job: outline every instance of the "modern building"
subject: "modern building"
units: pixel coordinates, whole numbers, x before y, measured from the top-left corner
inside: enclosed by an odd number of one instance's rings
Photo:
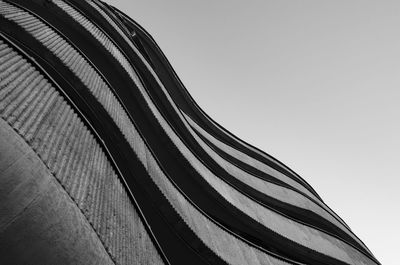
[[[368,249],[339,216],[330,209],[308,183],[281,162],[237,138],[214,121],[194,102],[158,46],[149,34],[124,13],[98,0],[0,0],[0,264],[293,264],[375,265],[379,263]]]

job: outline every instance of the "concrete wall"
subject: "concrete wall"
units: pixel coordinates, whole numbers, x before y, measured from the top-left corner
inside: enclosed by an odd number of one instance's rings
[[[0,118],[0,236],[0,257],[2,264],[114,264],[99,238],[86,218],[74,202],[54,177],[38,156],[9,125]]]
[[[161,259],[133,205],[126,191],[96,140],[74,111],[46,78],[32,65],[7,44],[0,40],[0,264],[162,264]]]

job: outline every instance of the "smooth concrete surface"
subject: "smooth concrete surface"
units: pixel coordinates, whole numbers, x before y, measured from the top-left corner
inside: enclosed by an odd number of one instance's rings
[[[114,264],[105,250],[98,237],[83,214],[35,153],[24,141],[4,120],[0,119],[0,264]]]
[[[0,53],[0,114],[3,119],[0,124],[1,133],[0,152],[0,255],[10,264],[116,264],[162,264],[157,251],[121,180],[121,176],[116,174],[97,138],[93,136],[93,130],[86,127],[81,118],[59,92],[60,88],[47,81],[48,73],[37,70],[35,62],[25,60],[21,55],[14,52],[9,60]],[[308,249],[322,253],[347,263],[360,264],[371,264],[362,255],[343,243],[324,234],[272,212],[247,197],[223,181],[195,155],[175,131],[158,107],[159,103],[149,96],[130,63],[107,36],[81,20],[81,16],[62,1],[56,1],[57,5],[81,23],[110,53],[122,66],[137,85],[143,99],[159,128],[165,131],[166,139],[176,146],[180,157],[201,176],[234,208],[242,211],[243,215],[286,237],[287,242],[294,241]],[[71,44],[71,40],[53,30],[46,21],[16,7],[0,1],[0,6],[6,7],[0,13],[24,32],[23,36],[35,38],[39,42],[32,46],[45,48],[61,60],[56,62],[47,61],[52,65],[68,68],[104,107],[144,165],[148,165],[150,160],[148,146],[143,143],[138,144],[140,139],[131,120],[115,95],[96,68],[84,54]],[[247,245],[240,241],[228,240],[208,227],[209,219],[192,209],[179,191],[165,184],[166,176],[154,174],[154,181],[164,193],[175,209],[185,221],[192,219],[191,229],[200,235],[210,236],[210,249],[215,248],[226,255],[230,263],[253,263],[261,258],[256,254],[248,256]],[[20,75],[21,65],[29,69]],[[232,175],[244,173],[231,170]],[[153,158],[153,165],[160,163]]]
[[[16,158],[12,158],[5,152],[12,147],[6,147],[9,140],[3,137],[5,151],[1,152],[4,171],[13,164],[29,150],[34,151],[31,156],[41,160],[66,192],[88,221],[99,238],[107,253],[116,264],[162,264],[163,262],[148,233],[146,228],[132,203],[131,199],[98,142],[91,131],[85,126],[81,119],[59,93],[57,89],[40,72],[18,53],[0,40],[0,116],[8,123],[3,122],[0,127],[9,125],[33,148],[24,147]],[[28,20],[24,20],[29,26],[35,26],[40,34],[47,34],[46,27],[33,16]],[[0,1],[0,12],[7,10],[12,13],[19,10]],[[22,160],[21,164],[29,173],[38,167]],[[3,182],[16,186],[20,185],[13,177],[3,178]],[[38,189],[47,191],[47,182],[36,184]],[[101,83],[92,87],[102,95]],[[28,192],[31,185],[20,188],[21,193]],[[1,199],[4,208],[9,204],[4,195]],[[16,200],[10,205],[25,205]],[[29,203],[33,198],[21,196]],[[70,220],[61,214],[57,213],[61,219]],[[17,17],[24,18],[25,13],[20,12]],[[19,210],[5,209],[4,212],[14,211],[18,213]],[[74,61],[74,65],[81,65],[82,62]],[[51,200],[57,201],[57,194],[52,194],[56,198]],[[9,214],[11,220],[15,214]],[[35,177],[36,182],[42,179]]]

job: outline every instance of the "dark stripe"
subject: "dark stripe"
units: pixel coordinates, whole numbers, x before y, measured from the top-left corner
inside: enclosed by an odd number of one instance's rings
[[[271,235],[267,236],[263,230],[268,230],[230,205],[212,189],[190,165],[186,160],[179,152],[152,115],[150,109],[144,114],[138,117],[136,111],[128,110],[131,114],[156,156],[167,173],[181,189],[203,209],[226,227],[239,234],[244,235],[253,242],[256,242],[267,249],[277,248],[273,251],[279,253],[282,249],[286,256],[293,258],[293,250],[289,250],[288,245],[292,245],[296,247],[304,248],[303,254],[311,251],[300,245],[293,243],[270,230]],[[153,89],[156,88],[155,81],[152,76],[137,56],[130,50],[125,52],[135,63],[136,69],[146,85],[153,84]],[[138,103],[144,108],[148,108],[141,98],[141,95],[135,91],[130,91],[137,94],[133,97],[125,91],[116,90],[119,96],[124,102],[128,109],[133,109],[132,106]],[[89,56],[104,73],[110,69],[110,64],[104,65],[98,60],[99,56]],[[146,121],[143,121],[145,116],[152,124],[151,128],[146,129]],[[276,243],[271,244],[271,237],[279,238]],[[112,37],[115,30],[110,27],[111,30],[106,32]],[[325,258],[334,260],[333,258],[320,254]],[[250,224],[254,224],[255,229],[250,229]],[[303,260],[309,262],[306,254]],[[322,259],[314,260],[320,264]],[[118,68],[118,62],[112,68]],[[74,2],[76,6],[80,7],[80,5]],[[218,201],[221,206],[216,206]],[[119,72],[125,71],[119,66],[121,68]],[[134,102],[139,99],[141,102]],[[203,190],[199,189],[200,184]],[[100,20],[95,22],[100,24]],[[215,198],[210,200],[211,196]],[[318,253],[312,256],[318,256]],[[88,55],[91,52],[87,51]],[[126,82],[130,81],[127,78]]]
[[[123,17],[130,22],[131,26],[135,28],[137,34],[140,38],[143,49],[146,51],[147,57],[151,57],[150,61],[158,76],[176,103],[185,110],[185,112],[193,115],[195,120],[207,128],[216,134],[212,134],[218,139],[226,144],[231,146],[240,151],[268,165],[286,175],[292,174],[301,179],[303,179],[290,169],[289,171],[283,167],[280,169],[274,167],[273,162],[247,148],[247,147],[237,143],[225,135],[225,133],[234,139],[238,138],[232,135],[220,125],[220,129],[204,118],[203,115],[212,120],[207,114],[202,111],[184,87],[163,53],[150,35],[139,25],[127,16]],[[276,163],[284,165],[283,163],[267,154],[255,147],[248,144],[250,146],[276,161]],[[322,200],[309,184],[303,180],[313,194]],[[367,250],[369,257],[378,262],[370,253],[366,246],[362,244],[362,248]],[[346,227],[348,227],[346,223],[337,215],[334,217]],[[114,8],[114,11],[123,14],[121,11]],[[222,129],[224,133],[219,132]],[[225,140],[221,139],[222,136]],[[113,8],[110,5],[109,8]],[[330,209],[328,205],[326,206]]]
[[[341,229],[324,218],[310,210],[304,209],[281,201],[271,196],[269,196],[257,190],[250,186],[243,184],[241,189],[255,198],[255,200],[260,202],[267,207],[272,208],[285,215],[292,220],[298,221],[319,230],[353,246],[354,247],[365,255],[369,255],[359,243],[345,232]],[[202,135],[198,132],[198,136],[211,148],[227,161],[252,175],[268,181],[265,175],[269,176],[261,171],[229,155],[217,147]],[[286,185],[286,188],[292,189],[290,186]],[[307,197],[304,193],[303,195]],[[310,198],[311,201],[314,201]]]
[[[182,154],[181,154],[152,114],[143,97],[120,64],[106,51],[104,47],[71,18],[47,1],[30,1],[14,0],[23,5],[41,16],[65,34],[94,64],[106,77],[115,92],[123,102],[139,131],[169,177],[203,210],[224,227],[271,252],[310,264],[345,264],[335,259],[291,241],[261,225],[232,206],[209,185],[203,179],[191,166]],[[79,108],[101,133],[106,145],[110,145],[110,152],[120,168],[129,185],[139,198],[141,207],[152,228],[164,249],[165,246],[168,259],[181,262],[183,257],[192,263],[202,257],[213,264],[223,262],[201,242],[170,205],[150,178],[144,168],[108,114],[73,73],[61,68],[67,68],[57,59],[44,53],[47,62],[57,69],[63,77],[78,87],[77,91],[71,92]],[[219,176],[231,182],[236,181],[219,167],[186,130],[183,124],[167,101],[164,94],[155,92],[159,90],[158,85],[139,57],[119,35],[112,26],[84,1],[71,1],[100,25],[125,52],[132,65],[137,71],[157,107],[189,148]],[[157,65],[152,59],[152,54],[139,37],[139,40],[132,40],[157,69]],[[235,183],[241,189],[256,194],[241,183]],[[171,245],[171,238],[167,239],[169,235],[176,239]],[[44,47],[33,47],[39,51]],[[188,105],[192,110],[196,107]],[[42,46],[37,40],[36,45]],[[189,251],[181,251],[185,248]]]
[[[52,77],[68,96],[96,131],[104,142],[111,157],[110,161],[114,161],[133,194],[155,236],[167,258],[163,261],[169,260],[173,265],[182,262],[193,264],[226,264],[203,244],[174,210],[157,187],[152,181],[146,170],[126,141],[109,115],[97,100],[90,93],[83,83],[55,56],[39,42],[17,25],[1,17],[0,22],[0,30],[6,34],[37,62],[46,72],[45,74]],[[30,9],[36,11],[42,7],[34,5],[33,1],[23,1]],[[44,12],[50,12],[47,5]],[[24,40],[23,44],[17,40]]]

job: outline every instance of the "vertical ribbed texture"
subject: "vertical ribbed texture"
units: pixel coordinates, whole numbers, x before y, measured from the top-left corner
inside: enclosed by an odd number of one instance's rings
[[[191,221],[186,221],[194,231],[203,235],[202,240],[212,248],[215,245],[219,247],[216,250],[221,257],[233,264],[244,264],[243,252],[258,253],[261,262],[259,263],[254,253],[252,263],[256,264],[262,264],[269,261],[268,255],[253,248],[227,233],[211,222],[199,212],[195,210],[191,204],[185,201],[183,205],[177,204],[175,200],[174,208],[180,208],[179,214],[186,213],[185,219],[189,218]],[[82,165],[86,165],[86,168],[90,168],[91,164],[86,159],[93,156],[86,139],[88,134],[83,133],[78,129],[76,131],[75,146],[76,154],[75,159],[71,158],[69,160],[68,166],[63,168],[63,170],[70,172],[62,184],[63,184],[88,218],[94,228],[99,227],[93,221],[93,216],[90,211],[92,198],[92,190],[85,190],[85,186],[94,187],[95,183],[83,184],[89,179],[93,181],[93,178],[87,177],[87,175],[81,175],[84,169]],[[112,194],[109,196],[104,196],[104,198],[110,198],[110,203],[105,205],[103,213],[107,218],[106,222],[101,222],[104,228],[100,228],[100,235],[109,235],[102,239],[107,250],[107,246],[114,246],[119,241],[111,229],[117,223],[115,211],[117,207],[117,201],[115,187],[107,183],[105,192]],[[131,144],[143,163],[147,168],[146,158],[148,150],[129,120],[125,119],[125,124],[130,124],[131,130],[128,135]],[[54,132],[47,127],[41,128],[40,139],[47,143],[47,138],[52,139]],[[57,123],[61,114],[61,107],[56,104],[55,109],[52,113],[53,119],[46,124]],[[150,246],[150,242],[142,236],[138,236],[139,242],[133,241],[136,247]],[[132,259],[144,259],[146,255],[146,251],[137,251]],[[79,59],[77,56],[71,58],[67,53],[60,54],[69,63]],[[154,174],[154,179],[161,178],[165,182],[169,183],[166,177],[155,172],[149,172]],[[193,219],[190,215],[190,210],[182,210],[182,208],[191,208],[193,213],[197,213]],[[168,194],[163,190],[165,194],[169,195],[170,199],[175,197],[170,195],[176,190],[171,188]],[[119,111],[117,117],[122,117],[121,108],[113,108]],[[110,99],[109,107],[117,105]],[[26,23],[30,23],[35,21],[25,19]],[[277,259],[275,264],[284,264]],[[132,214],[129,214],[133,220],[138,221],[137,217],[132,218]],[[240,251],[238,248],[238,243],[243,247]],[[81,194],[86,194],[83,202]],[[55,129],[62,125],[54,124]],[[194,227],[195,222],[200,229]],[[106,94],[104,93],[98,97],[101,98]],[[65,165],[64,159],[60,164]],[[82,188],[76,189],[77,184]],[[72,179],[71,175],[78,176]],[[224,242],[229,242],[232,244],[224,244]],[[185,200],[181,195],[180,200]],[[115,253],[112,258],[117,258]],[[150,162],[155,163],[154,158]],[[45,36],[49,36],[48,31]],[[46,38],[49,40],[56,38]],[[67,135],[64,139],[68,139]],[[218,236],[211,236],[214,234]]]
[[[179,210],[180,215],[184,215],[186,221],[191,228],[196,231],[209,246],[217,251],[220,256],[232,264],[242,264],[246,263],[259,264],[271,264],[267,255],[253,248],[227,233],[203,216],[190,205],[182,195],[178,194],[176,189],[170,184],[165,176],[161,174],[161,170],[156,165],[154,158],[151,158],[150,163],[153,167],[157,167],[157,171],[148,170],[154,177],[164,194],[168,195],[175,209]],[[89,134],[87,130],[83,134],[78,125],[78,130],[75,130],[76,134],[71,140],[76,142],[72,144],[76,153],[74,162],[62,169],[70,173],[66,180],[62,183],[70,193],[95,229],[98,230],[98,225],[96,222],[96,217],[91,211],[94,207],[93,193],[96,189],[95,178],[90,178],[91,174],[82,174],[85,170],[90,171],[93,167],[91,157],[96,157],[92,150],[93,146],[88,143]],[[107,250],[107,246],[116,246],[121,239],[115,234],[122,234],[113,232],[111,228],[117,224],[117,220],[115,212],[117,208],[118,196],[117,190],[118,186],[107,183],[105,191],[111,195],[102,197],[110,199],[110,203],[106,205],[106,210],[102,212],[107,216],[107,220],[101,223],[105,224],[105,231],[100,229],[100,234],[109,235],[103,239]],[[48,126],[44,127],[40,127],[39,139],[44,143],[36,148],[43,150],[45,157],[48,157],[50,150],[46,149],[46,143],[56,141],[57,129],[63,126],[60,118],[64,111],[62,99],[53,106],[55,110],[51,111],[51,118],[45,122]],[[130,136],[131,142],[135,151],[139,156],[147,168],[146,158],[149,154],[147,149],[135,130]],[[139,235],[139,242],[135,242],[137,246],[147,246],[150,242]],[[135,257],[142,260],[146,251],[137,251]],[[244,258],[245,253],[251,256],[251,262],[246,262]],[[125,256],[114,253],[113,258],[118,260],[118,257]],[[275,264],[284,264],[286,263],[273,259]],[[62,139],[70,139],[70,135],[65,135]],[[60,164],[62,167],[65,163],[65,157]],[[61,153],[65,155],[65,150],[60,150]],[[53,131],[48,127],[52,125]],[[138,221],[137,216],[133,220]],[[65,146],[61,142],[60,146]],[[83,184],[89,181],[91,181],[87,184]],[[93,188],[88,190],[87,187]],[[73,131],[72,127],[69,131]]]
[[[245,196],[221,180],[199,161],[195,157],[172,130],[145,93],[136,75],[126,59],[104,34],[97,38],[124,67],[132,78],[138,85],[153,113],[171,139],[186,158],[205,180],[230,203],[261,224],[291,240],[317,251],[347,262],[358,264],[363,260],[370,261],[350,246],[324,233],[288,219],[264,207]],[[82,81],[106,109],[128,141],[142,160],[146,156],[142,146],[137,147],[135,141],[138,136],[133,134],[134,127],[123,109],[105,82],[97,77],[98,75],[92,66],[74,49],[62,38],[42,22],[27,13],[7,8],[1,10],[5,17],[14,21],[24,28],[63,61]],[[73,195],[78,187],[85,189],[88,184],[87,180],[73,181],[72,186]],[[85,200],[78,196],[78,203],[83,206],[90,203],[90,200]],[[106,232],[114,223],[109,221]],[[77,171],[81,174],[84,169],[78,167]],[[284,181],[292,181],[294,185],[299,185],[288,178]],[[114,242],[111,234],[110,245]],[[230,252],[229,248],[220,251]],[[361,257],[353,260],[353,256]],[[91,29],[90,33],[97,32]],[[51,137],[45,134],[44,138]],[[308,193],[310,192],[300,185]],[[86,144],[85,139],[82,144]],[[67,179],[67,189],[69,184]],[[237,253],[233,250],[232,254]]]
[[[128,262],[149,261],[150,257],[160,259],[154,252],[154,248],[148,237],[143,237],[144,229],[130,203],[120,203],[128,200],[127,196],[109,164],[93,137],[57,92],[35,71],[30,71],[30,67],[26,67],[27,62],[9,55],[9,51],[3,53],[0,69],[1,82],[9,82],[0,89],[0,113],[32,146],[55,175],[80,208],[95,229],[113,259],[120,264],[129,252]],[[182,196],[162,173],[147,147],[140,138],[124,110],[105,82],[91,65],[75,49],[43,22],[29,14],[0,1],[0,12],[7,18],[17,23],[38,40],[62,61],[86,86],[107,111],[148,170],[150,175],[171,204],[202,241],[226,260],[234,264],[241,264],[256,260],[268,264],[270,259],[266,254],[252,248],[213,223]],[[357,264],[370,264],[369,260],[348,245],[319,231],[289,220],[261,206],[222,181],[198,161],[169,126],[145,92],[132,68],[124,56],[102,32],[63,2],[57,1],[58,5],[74,16],[118,60],[138,86],[155,117],[179,150],[206,181],[229,202],[250,217],[267,227],[298,243],[341,260]],[[278,174],[285,181],[308,193],[310,192],[296,182]],[[128,241],[129,248],[125,249],[119,242]],[[133,227],[124,217],[137,221]],[[124,215],[121,205],[126,205],[128,214]],[[125,229],[131,229],[132,233],[125,233]],[[139,234],[140,241],[133,239]],[[145,246],[149,246],[150,250],[146,252]],[[139,250],[132,253],[132,248]]]
[[[110,53],[123,67],[141,91],[153,113],[162,127],[175,143],[177,147],[193,166],[204,178],[212,186],[233,205],[258,222],[293,241],[320,252],[344,261],[351,262],[352,258],[349,256],[364,256],[351,246],[335,238],[315,229],[295,222],[279,215],[265,208],[246,197],[213,175],[205,166],[200,163],[174,133],[153,104],[149,99],[132,67],[124,56],[108,37],[95,26],[69,5],[60,0],[53,1],[89,31]],[[301,190],[318,201],[306,188],[279,172],[275,172],[274,176],[279,178],[284,181]],[[120,128],[140,158],[143,158],[143,150],[134,143],[132,144],[131,130],[125,131],[129,126]],[[321,204],[326,210],[331,211],[325,205]]]
[[[121,52],[105,34],[97,29],[97,27],[69,5],[60,0],[54,0],[54,2],[86,28],[90,34],[92,34],[110,53],[121,65],[138,87],[142,94],[143,94],[147,97],[145,90],[133,68],[132,67],[129,62]],[[269,167],[269,169],[274,177],[300,190],[317,200],[314,194],[313,194],[299,183],[279,172]],[[153,75],[160,85],[160,90],[163,91],[171,106],[175,109],[176,113],[182,120],[185,125],[185,122],[177,107],[158,79],[156,74],[155,74],[150,67],[148,70],[153,73]],[[166,123],[151,102],[147,101],[155,116],[162,125]],[[113,23],[104,12],[95,5],[89,2],[95,8],[111,23]],[[174,140],[174,137],[166,130],[170,137]],[[124,33],[121,33],[122,37],[126,38]],[[115,25],[116,31],[119,27]],[[130,39],[126,41],[130,44]],[[328,208],[326,210],[331,211]],[[139,57],[140,53],[138,53]]]
[[[214,143],[217,142],[223,144],[209,134],[198,125],[188,116],[184,114],[185,117],[191,126],[190,130],[192,130],[193,136],[207,153],[212,157],[214,161],[227,171],[230,175],[260,192],[286,203],[305,209],[312,211],[335,225],[362,245],[364,244],[347,229],[346,227],[333,216],[326,211],[318,204],[309,199],[300,193],[273,183],[265,181],[260,178],[253,177],[245,171],[227,161],[218,154],[203,141],[193,130],[199,133]],[[240,159],[239,153],[244,157],[244,154],[235,150],[233,157]],[[249,157],[246,161],[256,161]],[[222,150],[226,151],[227,148]]]
[[[0,116],[10,124],[27,142],[35,151],[72,198],[90,223],[103,243],[108,253],[117,264],[163,264],[125,190],[100,147],[94,138],[77,115],[56,90],[34,67],[0,40]],[[7,10],[0,6],[1,11]],[[124,246],[120,242],[127,242]]]

